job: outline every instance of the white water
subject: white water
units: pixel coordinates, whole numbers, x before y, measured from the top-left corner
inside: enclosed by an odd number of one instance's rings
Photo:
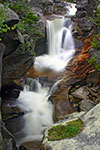
[[[66,16],[75,16],[77,11],[76,4],[74,3],[67,2],[67,6],[66,7],[67,11]]]
[[[44,129],[53,124],[53,115],[54,107],[51,101],[48,100],[48,99],[61,80],[57,81],[52,87],[51,89],[48,87],[44,87],[40,84],[38,80],[37,80],[31,79],[33,80],[27,80],[30,81],[26,83],[29,83],[24,86],[24,90],[20,92],[20,94],[17,100],[17,103],[20,108],[26,112],[23,118],[25,122],[24,126],[21,132],[25,134],[23,138],[16,139],[16,142],[19,147],[22,143],[35,140],[41,140],[43,136],[43,133]],[[35,91],[32,91],[33,90]]]
[[[72,22],[70,18],[66,18],[66,20],[63,16],[61,19],[61,17],[51,21],[47,20],[47,30],[48,48],[48,55],[39,56],[35,58],[34,67],[37,71],[43,72],[44,71],[48,71],[59,72],[64,71],[65,68],[70,59],[73,57],[75,51],[73,38],[72,35],[71,30],[72,32]]]

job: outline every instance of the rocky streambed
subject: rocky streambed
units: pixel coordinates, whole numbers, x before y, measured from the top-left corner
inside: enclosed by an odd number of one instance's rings
[[[19,31],[15,30],[2,35],[3,41],[6,46],[3,61],[3,71],[2,86],[1,91],[2,103],[1,108],[2,118],[7,128],[12,134],[12,136],[2,125],[2,134],[4,139],[3,146],[5,150],[7,146],[10,150],[16,149],[15,142],[13,136],[17,137],[17,138],[26,136],[23,131],[20,135],[19,132],[23,127],[24,123],[23,117],[26,112],[20,108],[15,106],[16,99],[18,98],[20,92],[23,88],[25,83],[25,79],[28,78],[39,79],[40,83],[43,85],[51,87],[56,81],[63,79],[57,86],[54,91],[51,95],[49,99],[53,102],[54,106],[54,112],[53,116],[55,124],[59,121],[62,124],[67,121],[71,121],[72,119],[79,118],[84,122],[84,128],[80,134],[75,137],[71,139],[66,139],[59,141],[48,141],[48,129],[45,131],[43,140],[42,142],[34,141],[22,144],[19,149],[22,150],[37,150],[41,149],[45,150],[48,149],[52,150],[64,149],[83,149],[87,149],[91,150],[91,148],[95,150],[99,150],[100,145],[99,140],[100,139],[99,132],[99,114],[100,92],[100,72],[95,70],[94,65],[88,62],[91,55],[96,51],[98,56],[98,52],[92,47],[92,45],[90,41],[93,37],[93,33],[95,28],[89,20],[87,23],[88,17],[95,8],[94,2],[90,5],[90,1],[83,1],[85,2],[80,1],[76,2],[77,4],[77,9],[78,9],[76,18],[72,18],[75,21],[78,32],[74,34],[75,50],[75,57],[67,64],[65,72],[57,74],[49,72],[45,73],[40,73],[36,72],[33,68],[34,59],[26,47],[24,47],[24,40],[29,40],[28,36],[23,37]],[[33,5],[35,9],[35,13],[37,13],[37,9],[39,6],[39,16],[44,15],[48,16],[54,13],[57,14],[66,13],[64,8],[65,4],[64,2],[60,3],[60,1],[54,1],[54,4],[51,0],[47,2],[42,4],[32,0]],[[41,48],[46,50],[47,44],[46,38],[42,37],[38,42],[33,42],[33,50],[35,46],[35,51]],[[14,15],[16,16],[7,22],[11,22],[15,23],[14,20],[19,20],[18,16]],[[40,27],[42,25],[42,30],[44,33],[43,23],[39,22]],[[1,42],[0,44],[0,51],[3,50]],[[42,53],[38,51],[37,56]],[[2,64],[2,52],[1,55],[1,60],[0,58]],[[60,10],[64,9],[64,13]],[[91,10],[87,8],[90,6]],[[5,143],[8,141],[8,144]],[[44,18],[41,19],[44,20]]]

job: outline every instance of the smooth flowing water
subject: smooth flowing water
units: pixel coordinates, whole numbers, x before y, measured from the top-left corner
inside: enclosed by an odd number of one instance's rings
[[[48,48],[48,55],[45,55],[39,56],[35,58],[34,67],[36,70],[37,71],[44,72],[42,71],[47,71],[60,72],[64,71],[65,68],[70,59],[74,56],[75,51],[73,38],[72,36],[72,32],[73,24],[70,18],[65,18],[60,16],[60,17],[54,20],[47,20],[46,25],[47,23],[47,30]]]
[[[39,81],[39,80],[32,79],[28,79],[25,83],[24,90],[20,92],[19,96],[16,101],[16,105],[25,113],[23,116],[24,124],[23,129],[17,133],[16,134],[16,142],[18,146],[19,147],[22,143],[35,140],[41,140],[43,136],[44,129],[53,124],[53,117],[54,107],[53,103],[49,100],[49,98],[55,89],[57,87],[58,83],[62,81],[62,79],[56,82],[52,87],[53,88],[42,86]],[[70,59],[74,56],[75,51],[73,37],[72,38],[72,33],[73,23],[70,18],[65,18],[57,15],[57,19],[53,20],[47,20],[46,23],[47,32],[48,46],[48,55],[39,56],[35,58],[34,67],[36,70],[41,72],[45,71],[60,72],[64,71],[65,68]],[[21,137],[19,136],[23,133]]]
[[[20,92],[20,94],[17,100],[17,106],[26,113],[23,116],[24,121],[24,125],[22,130],[18,133],[19,135],[23,133],[24,133],[24,136],[21,138],[16,138],[16,142],[19,147],[22,143],[35,140],[41,140],[43,136],[43,133],[44,129],[53,124],[53,115],[54,107],[53,103],[49,100],[50,95],[52,94],[54,90],[57,87],[58,83],[62,80],[57,81],[52,87],[53,88],[46,87],[41,85],[38,80],[28,78],[28,79],[24,87],[24,90]]]

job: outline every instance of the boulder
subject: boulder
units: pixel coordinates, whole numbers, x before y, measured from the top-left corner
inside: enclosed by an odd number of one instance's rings
[[[18,15],[12,10],[9,8],[5,8],[3,4],[0,4],[0,7],[5,10],[5,16],[6,14],[5,22],[10,25],[14,25],[14,24],[18,23],[19,19]]]
[[[16,50],[21,43],[24,43],[24,39],[21,33],[15,29],[16,30],[11,30],[5,33],[2,33],[0,36],[2,40],[2,41],[5,45],[6,46],[5,49],[4,57],[8,56],[9,55],[13,52],[16,51]]]
[[[4,58],[3,63],[4,64],[3,71],[3,84],[4,82],[8,82],[8,81],[21,78],[27,71],[32,64],[33,60],[32,59],[32,55],[31,55],[29,50],[27,49],[28,48],[23,45],[25,44],[20,44],[16,51],[9,55]]]
[[[84,114],[80,117],[81,119],[84,123],[84,127],[81,133],[72,138],[67,138],[62,140],[48,141],[48,129],[45,131],[43,140],[42,145],[43,143],[43,150],[73,150],[91,150],[91,149],[95,150],[99,150],[100,148],[100,122],[99,124],[100,120],[100,103],[98,104],[93,108],[91,110]],[[69,121],[69,120],[67,121],[68,123]],[[64,123],[65,122],[61,123],[64,124]],[[66,122],[66,120],[64,121]]]
[[[13,30],[8,30],[8,32],[3,32],[5,33],[0,34],[0,39],[1,37],[2,41],[5,45],[6,46],[5,49],[4,57],[8,55],[14,51],[16,50],[20,43],[24,43],[24,39],[21,33],[15,29]],[[2,4],[0,4],[0,9],[1,7],[4,11],[5,15],[5,23],[10,27],[12,27],[19,22],[19,17],[14,11],[7,7],[3,7],[5,6]]]

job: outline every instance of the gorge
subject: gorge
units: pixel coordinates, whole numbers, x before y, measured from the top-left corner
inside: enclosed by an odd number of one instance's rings
[[[2,81],[0,96],[2,100],[1,105],[1,113],[4,124],[1,124],[2,140],[1,144],[2,146],[2,150],[9,148],[9,150],[17,150],[15,149],[24,150],[57,150],[64,149],[79,150],[83,147],[90,150],[93,145],[88,145],[93,139],[92,135],[94,134],[94,138],[96,143],[96,150],[99,150],[99,129],[96,128],[96,121],[98,125],[99,119],[97,112],[99,112],[100,92],[100,82],[99,61],[99,53],[98,48],[94,48],[93,46],[95,39],[93,35],[99,35],[99,25],[96,25],[88,19],[91,16],[96,14],[97,3],[93,2],[92,5],[89,0],[83,1],[80,0],[71,2],[55,0],[23,1],[18,0],[18,2],[14,1],[7,1],[7,7],[10,7],[5,12],[11,9],[9,15],[13,9],[11,18],[6,16],[8,28],[7,32],[0,33],[0,51],[5,49],[3,57],[1,52],[1,68],[3,58]],[[60,124],[63,124],[80,118],[84,125],[79,134],[71,139],[67,138],[63,140],[49,141],[48,132],[50,128]],[[93,121],[93,134],[92,130],[88,130],[88,126],[92,129],[92,119]],[[2,2],[3,5],[0,5],[0,8],[6,5]],[[98,40],[100,36],[96,36],[96,40]],[[94,118],[90,119],[92,114]],[[70,145],[68,148],[67,141]],[[7,130],[4,129],[6,125]],[[2,47],[2,42],[4,46]],[[19,24],[15,23],[19,22]],[[75,145],[75,147],[71,145]],[[99,0],[98,5],[99,7]]]

